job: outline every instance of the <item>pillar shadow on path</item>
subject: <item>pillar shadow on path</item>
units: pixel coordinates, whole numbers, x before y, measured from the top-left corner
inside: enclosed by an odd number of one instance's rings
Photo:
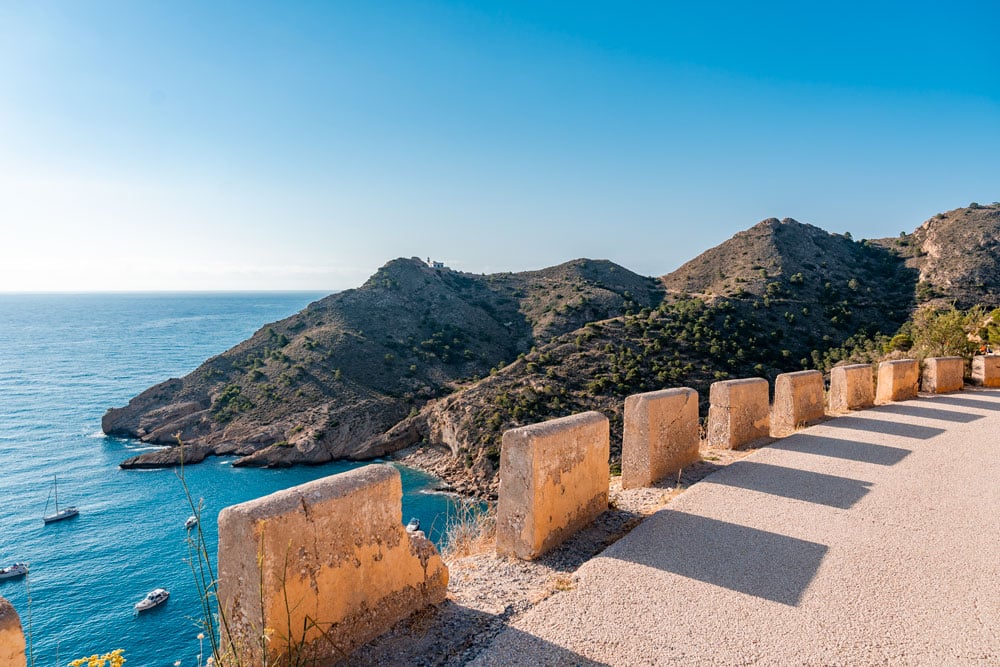
[[[797,433],[792,436],[777,440],[767,446],[773,449],[796,452],[886,466],[895,465],[912,452],[908,449],[868,443],[807,433]]]
[[[617,543],[604,552],[602,556],[642,565],[790,606],[797,606],[804,592],[814,577],[828,549],[825,545],[741,525],[667,509],[662,510],[648,519],[632,533],[627,546]]]
[[[967,423],[983,418],[983,415],[949,410],[942,410],[911,402],[909,403],[897,403],[879,406],[872,410],[878,413],[883,414],[892,414],[960,423]]]
[[[725,485],[847,510],[868,493],[872,484],[865,481],[745,460],[741,460],[731,464],[726,468],[707,479],[703,483]]]
[[[944,433],[944,429],[905,423],[892,420],[873,419],[869,417],[864,417],[849,415],[835,418],[821,423],[825,427],[859,430],[908,438],[926,440]]]
[[[953,396],[948,395],[935,397],[934,404],[943,404],[976,409],[1000,411],[1000,401],[994,401],[969,398],[962,396]]]

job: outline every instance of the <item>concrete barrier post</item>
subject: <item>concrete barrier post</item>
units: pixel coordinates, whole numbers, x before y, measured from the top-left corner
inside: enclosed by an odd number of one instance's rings
[[[710,406],[708,418],[708,440],[711,447],[734,449],[759,439],[768,437],[770,432],[770,410],[767,380],[760,378],[752,378],[716,382],[710,386]]]
[[[991,356],[974,356],[972,363],[972,382],[977,385],[987,387],[1000,387],[1000,356]]]
[[[502,439],[496,546],[497,553],[529,560],[537,558],[569,537],[607,509],[609,490],[609,421],[602,414],[592,411],[506,431]]]
[[[875,393],[872,368],[868,363],[835,367],[831,369],[831,373],[829,397],[829,408],[832,413],[840,413],[874,406]]]
[[[239,653],[243,664],[263,664],[260,636],[267,628],[269,661],[296,659],[307,665],[341,659],[422,607],[444,601],[449,573],[432,543],[420,534],[408,534],[402,524],[400,472],[390,465],[369,465],[223,509],[219,516],[219,603],[225,617],[224,646]]]
[[[4,598],[0,596],[0,665],[12,667],[26,667],[25,639],[18,614],[10,602]]]
[[[775,381],[774,403],[771,418],[771,435],[778,437],[790,434],[800,427],[819,420],[825,416],[823,374],[815,370],[779,374]]]
[[[924,360],[921,384],[921,391],[938,394],[962,390],[964,384],[964,360],[960,357],[932,357]]]
[[[914,359],[905,359],[901,360],[887,361],[879,363],[876,397],[876,403],[880,404],[914,398],[917,396],[919,375],[919,369],[918,362]]]
[[[622,454],[622,487],[628,489],[648,486],[690,464],[699,460],[698,397],[696,390],[688,388],[678,388],[627,396],[625,403]]]

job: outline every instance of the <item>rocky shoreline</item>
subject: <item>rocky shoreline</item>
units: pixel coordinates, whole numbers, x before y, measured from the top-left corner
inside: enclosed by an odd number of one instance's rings
[[[453,493],[488,501],[496,501],[499,484],[499,475],[493,473],[492,469],[487,469],[483,459],[469,468],[465,466],[464,461],[452,455],[448,447],[436,447],[429,445],[416,445],[396,452],[389,457],[392,461],[423,471],[436,477],[441,480],[434,490]]]

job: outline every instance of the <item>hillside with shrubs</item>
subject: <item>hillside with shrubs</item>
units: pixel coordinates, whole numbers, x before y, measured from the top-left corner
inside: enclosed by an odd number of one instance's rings
[[[378,270],[363,286],[321,299],[293,316],[263,327],[248,340],[209,360],[184,378],[170,379],[143,392],[123,407],[110,409],[101,421],[104,432],[169,446],[184,440],[186,462],[197,462],[207,455],[237,455],[236,465],[278,466],[375,457],[389,452],[373,440],[431,400],[453,392],[456,380],[469,382],[509,363],[519,354],[596,319],[613,318],[632,308],[650,307],[662,301],[663,288],[655,279],[642,277],[608,261],[577,260],[538,271],[477,275],[433,267],[419,258],[393,260]],[[179,463],[180,451],[176,448],[148,452],[122,464],[126,467],[156,467]]]
[[[827,372],[836,363],[872,362],[895,355],[970,354],[983,344],[1000,342],[1000,265],[993,249],[1000,238],[1000,205],[975,205],[935,216],[911,233],[888,239],[858,240],[789,219],[766,219],[658,279],[642,277],[607,261],[578,260],[540,271],[482,276],[433,267],[418,259],[390,261],[360,288],[327,297],[294,316],[274,324],[183,378],[157,385],[105,417],[105,430],[166,444],[179,430],[196,458],[208,454],[239,454],[238,464],[280,466],[342,458],[364,459],[403,450],[427,452],[433,468],[458,490],[488,497],[495,492],[501,435],[506,429],[586,410],[600,410],[612,421],[612,462],[619,456],[624,397],[639,392],[686,385],[697,390],[704,401],[712,381],[743,377],[774,378],[778,373],[814,368]],[[145,454],[127,465],[168,465],[176,461],[176,451]]]

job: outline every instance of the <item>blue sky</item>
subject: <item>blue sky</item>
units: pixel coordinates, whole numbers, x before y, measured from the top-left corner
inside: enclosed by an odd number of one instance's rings
[[[897,235],[943,210],[1000,199],[1000,42],[990,34],[1000,22],[1000,4],[993,2],[795,3],[305,2],[0,2],[0,290],[341,289],[358,285],[385,261],[398,256],[430,256],[462,270],[486,272],[539,268],[582,256],[611,259],[645,275],[663,274],[765,217],[790,217],[859,238]]]

